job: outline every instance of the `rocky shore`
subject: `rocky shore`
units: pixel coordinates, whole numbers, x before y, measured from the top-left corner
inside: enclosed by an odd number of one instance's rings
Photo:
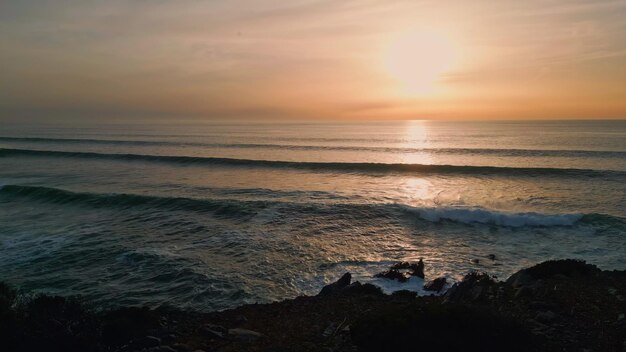
[[[50,297],[45,295],[33,296],[19,294],[6,284],[0,284],[0,351],[149,351],[153,352],[222,351],[560,351],[626,351],[626,271],[604,271],[576,259],[545,262],[518,272],[502,283],[484,274],[472,273],[440,295],[416,297],[415,293],[404,290],[387,296],[376,286],[352,282],[349,272],[314,296],[305,296],[273,303],[247,305],[225,311],[209,313],[189,312],[172,309],[125,308],[108,311],[94,310],[77,298]],[[399,263],[380,276],[400,280],[409,276],[422,274],[424,263]],[[433,292],[443,291],[449,284],[441,277],[427,283]]]

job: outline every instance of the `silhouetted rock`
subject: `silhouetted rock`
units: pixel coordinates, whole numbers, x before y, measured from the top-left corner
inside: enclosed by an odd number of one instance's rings
[[[395,297],[400,297],[408,299],[413,299],[417,297],[417,292],[413,291],[405,290],[400,290],[392,293],[391,295]]]
[[[447,283],[447,279],[444,277],[439,277],[434,280],[427,283],[424,287],[425,291],[430,291],[441,292],[445,287]]]
[[[473,272],[466,275],[462,281],[454,285],[446,292],[445,297],[446,302],[470,302],[484,300],[488,298],[489,294],[493,294],[497,288],[497,284],[494,280],[484,273]]]
[[[380,287],[374,285],[369,283],[363,284],[357,281],[347,286],[341,290],[341,294],[354,295],[373,295],[377,296],[380,295],[384,295]]]
[[[385,278],[395,280],[402,282],[406,282],[410,276],[414,276],[424,278],[424,263],[421,257],[418,263],[399,262],[391,266],[390,270],[374,275],[379,278]],[[403,272],[399,270],[408,270],[407,272]]]
[[[323,296],[337,293],[342,289],[350,285],[351,281],[351,274],[348,272],[343,275],[340,279],[335,282],[328,285],[324,286],[318,295],[319,296]]]
[[[559,275],[566,277],[572,277],[591,276],[596,275],[601,272],[596,266],[589,264],[581,260],[566,259],[568,260],[554,260],[546,261],[529,268],[521,270],[514,274],[506,280],[506,284],[516,287],[534,284],[538,280],[553,277]]]
[[[379,278],[383,278],[393,280],[397,280],[401,282],[407,282],[410,276],[408,273],[404,273],[399,271],[395,269],[392,269],[381,273],[375,274],[374,277]]]
[[[422,278],[422,279],[425,278],[424,269],[424,265],[425,267],[423,260],[420,258],[417,264],[418,265],[412,265],[410,269],[412,270],[411,276],[416,276]]]
[[[106,344],[111,345],[122,345],[133,339],[139,338],[146,335],[152,330],[160,326],[158,316],[154,311],[147,308],[123,308],[110,312],[105,315],[102,330],[103,339]]]
[[[412,264],[408,262],[399,262],[391,266],[390,270],[395,270],[410,269]]]
[[[467,307],[436,304],[424,305],[417,301],[412,301],[371,311],[352,324],[350,329],[353,343],[363,352],[386,351],[403,352],[424,350],[431,351],[526,351],[532,350],[530,332],[520,324],[509,318],[490,311]]]

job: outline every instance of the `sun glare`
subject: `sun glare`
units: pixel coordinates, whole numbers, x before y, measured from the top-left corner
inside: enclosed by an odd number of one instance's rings
[[[441,75],[452,69],[456,64],[458,59],[457,48],[449,37],[442,33],[431,31],[416,30],[403,33],[392,40],[386,51],[384,61],[385,68],[389,75],[399,83],[408,94],[431,94],[436,90],[436,84]]]

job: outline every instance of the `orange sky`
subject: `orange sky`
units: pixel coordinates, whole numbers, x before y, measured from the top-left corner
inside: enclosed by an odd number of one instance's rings
[[[68,1],[8,0],[0,2],[0,117],[11,119],[30,118],[52,119],[64,117],[105,119],[143,117],[253,118],[448,119],[626,118],[626,1],[547,0],[511,1],[273,1]]]

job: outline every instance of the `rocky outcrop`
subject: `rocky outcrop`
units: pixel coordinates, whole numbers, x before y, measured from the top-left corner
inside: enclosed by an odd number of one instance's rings
[[[374,277],[388,279],[392,280],[396,280],[400,282],[404,282],[408,281],[410,277],[414,276],[419,277],[423,279],[425,277],[424,272],[424,263],[421,257],[417,263],[399,262],[391,266],[389,270],[374,275]]]
[[[443,291],[447,284],[447,279],[444,277],[440,277],[436,279],[432,281],[431,281],[424,285],[424,290],[429,291],[433,291],[438,293],[442,291]]]
[[[324,286],[318,295],[319,296],[325,296],[338,293],[340,291],[344,288],[350,285],[351,281],[351,274],[349,273],[345,273],[342,277],[335,282],[328,285]]]
[[[442,351],[622,351],[626,335],[626,272],[601,270],[584,262],[567,260],[546,262],[518,272],[505,282],[499,282],[485,274],[470,273],[443,296],[436,295],[416,297],[415,292],[401,291],[387,296],[375,285],[351,282],[352,277],[349,273],[322,289],[319,296],[307,296],[266,304],[251,304],[223,311],[208,313],[168,309],[126,308],[92,312],[76,301],[60,297],[38,296],[21,296],[0,282],[0,351],[102,352],[109,351],[193,352],[198,350],[227,352],[244,351],[326,351],[343,352],[392,350],[396,352],[420,349]],[[434,289],[439,288],[443,280],[435,279],[431,284]]]
[[[455,303],[466,302],[472,302],[483,301],[494,297],[498,289],[498,284],[490,277],[486,274],[477,272],[473,272],[466,275],[461,282],[455,284],[445,293],[445,302],[451,302]]]

